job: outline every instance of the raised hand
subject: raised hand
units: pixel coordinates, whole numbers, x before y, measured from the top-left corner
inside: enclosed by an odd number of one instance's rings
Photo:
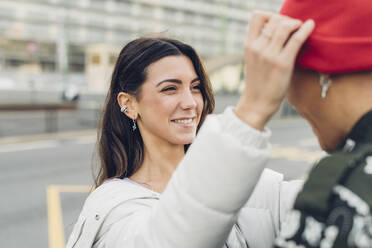
[[[301,47],[314,29],[314,23],[311,19],[305,22],[277,14],[262,12],[254,12],[249,25],[249,29],[244,49],[245,59],[245,89],[236,107],[235,112],[239,118],[254,128],[262,130],[270,118],[279,108],[286,94],[293,72],[296,57]]]

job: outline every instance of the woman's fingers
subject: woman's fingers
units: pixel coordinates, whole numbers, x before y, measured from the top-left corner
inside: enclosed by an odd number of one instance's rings
[[[302,24],[301,21],[277,14],[265,15],[256,14],[252,18],[248,37],[250,40],[245,42],[245,88],[241,97],[237,105],[236,112],[240,118],[252,126],[259,129],[263,128],[269,118],[279,109],[280,105],[286,94],[291,78],[294,64],[294,60],[300,48],[312,31],[315,25],[312,21]]]
[[[258,15],[253,16],[251,25],[253,29],[250,31],[254,32],[250,35],[256,37],[250,41],[254,43],[254,46],[259,48],[259,50],[264,51],[268,54],[273,55],[279,55],[282,51],[292,33],[293,33],[301,27],[302,21],[285,16],[277,14],[271,14],[263,12],[263,16],[258,11]],[[261,28],[261,30],[257,29]]]
[[[312,32],[314,30],[315,24],[313,20],[307,20],[300,28],[300,29],[293,34],[289,39],[287,43],[284,48],[282,53],[284,57],[289,59],[294,62],[295,59],[300,49]]]
[[[297,30],[301,27],[302,23],[300,20],[292,19],[285,17],[283,17],[279,20],[278,20],[276,25],[275,32],[269,46],[269,49],[273,52],[277,54],[281,52],[282,51],[285,44],[288,40],[291,34]]]
[[[267,46],[271,41],[272,43],[272,38],[276,30],[276,26],[279,21],[280,23],[281,16],[277,14],[273,14],[270,18],[270,19],[262,28],[260,32],[259,38],[256,41],[262,45],[262,47],[267,47]]]
[[[248,40],[246,41],[256,40],[261,34],[261,32],[266,23],[269,21],[271,16],[275,14],[272,13],[259,11],[254,11],[252,14],[251,19],[249,23],[248,30]]]

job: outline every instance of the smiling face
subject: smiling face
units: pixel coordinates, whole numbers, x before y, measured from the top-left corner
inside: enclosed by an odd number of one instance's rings
[[[197,127],[203,110],[203,97],[200,88],[200,81],[191,61],[187,56],[180,55],[178,56],[167,56],[149,65],[146,71],[147,73],[146,81],[142,85],[140,94],[136,103],[136,109],[138,113],[137,123],[142,136],[144,140],[148,138],[155,139],[160,142],[167,142],[171,144],[181,145],[190,144],[196,136]]]

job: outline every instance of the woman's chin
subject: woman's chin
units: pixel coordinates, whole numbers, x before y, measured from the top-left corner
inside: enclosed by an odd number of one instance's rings
[[[175,141],[174,143],[178,145],[184,145],[191,144],[194,140],[195,139],[195,135],[182,135],[182,137],[175,137]]]

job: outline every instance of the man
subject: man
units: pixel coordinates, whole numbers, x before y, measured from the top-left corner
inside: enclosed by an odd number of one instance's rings
[[[308,121],[317,136],[321,147],[330,154],[318,163],[311,172],[302,190],[297,197],[294,208],[275,243],[275,247],[372,247],[372,94],[372,6],[369,0],[331,0],[326,2],[318,0],[286,0],[280,13],[301,20],[311,19],[315,20],[316,27],[297,58],[296,68],[286,98]]]

